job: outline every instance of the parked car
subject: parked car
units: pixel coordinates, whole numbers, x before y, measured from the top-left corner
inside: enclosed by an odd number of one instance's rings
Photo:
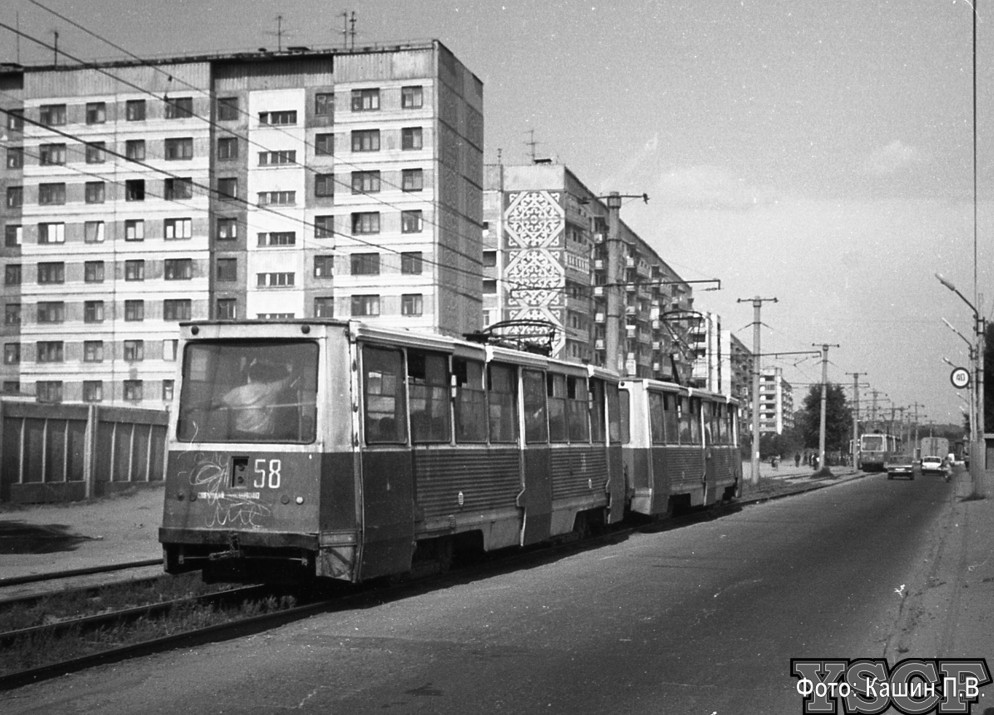
[[[885,460],[884,467],[888,475],[888,479],[892,479],[896,476],[906,477],[914,480],[915,462],[913,455],[891,455]]]
[[[928,473],[936,473],[941,474],[945,472],[945,465],[943,459],[937,456],[931,455],[927,456],[923,456],[921,462],[921,470],[923,474]]]

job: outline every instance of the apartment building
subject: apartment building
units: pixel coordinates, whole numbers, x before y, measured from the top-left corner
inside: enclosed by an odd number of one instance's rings
[[[178,321],[196,319],[351,317],[391,326],[461,335],[481,328],[483,84],[440,43],[434,41],[354,50],[265,52],[80,66],[0,66],[0,146],[6,155],[0,173],[3,285],[2,363],[0,374],[5,392],[33,395],[42,400],[161,405],[171,401]]]
[[[760,434],[767,434],[771,433],[782,434],[785,429],[791,429],[794,425],[793,389],[790,383],[784,379],[782,368],[764,368],[760,374]]]

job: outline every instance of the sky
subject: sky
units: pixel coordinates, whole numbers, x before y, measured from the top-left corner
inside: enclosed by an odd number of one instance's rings
[[[344,46],[345,13],[354,13],[356,46],[437,38],[484,83],[486,162],[529,163],[533,155],[563,163],[593,191],[650,196],[625,203],[620,215],[684,280],[720,279],[721,290],[695,290],[695,308],[720,314],[723,326],[753,348],[753,297],[775,299],[761,304],[762,354],[829,350],[828,380],[851,387],[859,372],[861,408],[876,398],[881,415],[917,413],[921,423],[961,423],[968,393],[952,388],[948,363],[968,366],[968,344],[942,321],[973,340],[973,305],[989,320],[994,314],[994,0],[521,0],[286,0],[282,4],[258,0],[3,0],[0,22],[20,29],[25,38],[0,28],[0,61],[50,63],[52,39],[58,31],[60,51],[88,61],[123,58],[124,51],[145,58],[305,45],[314,49]],[[795,354],[763,357],[763,367],[782,367],[798,402],[821,377],[820,356]],[[960,290],[966,302],[934,278],[937,271]],[[973,43],[973,8],[977,8],[977,41]],[[977,202],[974,198],[974,156],[977,168]]]

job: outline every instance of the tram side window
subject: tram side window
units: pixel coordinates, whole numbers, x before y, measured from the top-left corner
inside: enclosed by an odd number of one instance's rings
[[[590,433],[589,420],[589,397],[586,380],[578,377],[567,377],[567,413],[570,441],[576,443],[588,442]]]
[[[450,442],[450,421],[448,359],[446,355],[412,350],[408,350],[408,390],[412,443],[427,443]]]
[[[664,395],[664,431],[671,444],[677,444],[680,431],[680,424],[678,410],[678,396],[668,393]]]
[[[604,444],[605,438],[605,400],[604,381],[596,378],[590,381],[591,400],[590,405],[591,439],[594,443]]]
[[[549,420],[549,442],[567,442],[566,406],[567,397],[566,392],[566,376],[555,374],[547,374],[547,389]]]
[[[679,416],[680,436],[679,440],[680,444],[693,444],[692,431],[692,426],[695,422],[694,415],[691,410],[690,405],[690,399],[687,397],[679,397],[679,403],[680,407],[679,412]]]
[[[626,444],[630,443],[630,396],[627,390],[621,390],[615,385],[610,385],[608,389],[609,433],[610,440],[613,445],[619,443]]]
[[[460,443],[472,443],[485,442],[487,438],[486,425],[486,395],[483,384],[483,363],[462,358],[453,358],[453,379],[456,387],[455,396],[455,431],[456,441]]]
[[[728,406],[723,404],[715,404],[713,408],[714,412],[714,420],[716,440],[717,444],[723,445],[728,444],[727,431],[727,416]]]
[[[404,391],[403,366],[403,354],[398,350],[363,346],[363,383],[365,410],[364,428],[367,444],[385,443],[406,443],[406,401]]]
[[[702,407],[703,414],[704,442],[704,446],[712,446],[715,442],[715,438],[716,434],[714,430],[712,410],[712,403],[708,402],[703,402]]]
[[[545,376],[541,371],[533,370],[523,370],[522,375],[524,410],[525,408],[525,439],[527,443],[543,443],[548,442],[549,435],[548,422],[548,415],[546,405],[546,383]]]
[[[653,444],[665,444],[664,395],[660,393],[650,392],[648,396],[649,398],[649,410],[650,430],[651,440]]]
[[[489,431],[490,435],[490,441],[496,443],[514,443],[517,439],[517,410],[515,367],[497,364],[489,364],[488,370]]]
[[[700,398],[691,398],[690,403],[690,410],[692,417],[690,423],[692,444],[698,445],[701,444],[701,402]]]

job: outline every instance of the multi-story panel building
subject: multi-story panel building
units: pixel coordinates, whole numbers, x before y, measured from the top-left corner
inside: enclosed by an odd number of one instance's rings
[[[764,368],[760,374],[760,434],[766,434],[773,433],[782,434],[784,430],[792,428],[794,423],[793,391],[791,385],[784,379],[782,368]]]
[[[0,67],[0,108],[3,112],[5,161],[0,174],[4,311],[2,376],[4,387],[51,400],[163,404],[171,399],[178,321],[205,318],[355,317],[384,324],[456,334],[478,330],[482,313],[482,84],[439,42],[322,52],[252,53],[82,67]]]

